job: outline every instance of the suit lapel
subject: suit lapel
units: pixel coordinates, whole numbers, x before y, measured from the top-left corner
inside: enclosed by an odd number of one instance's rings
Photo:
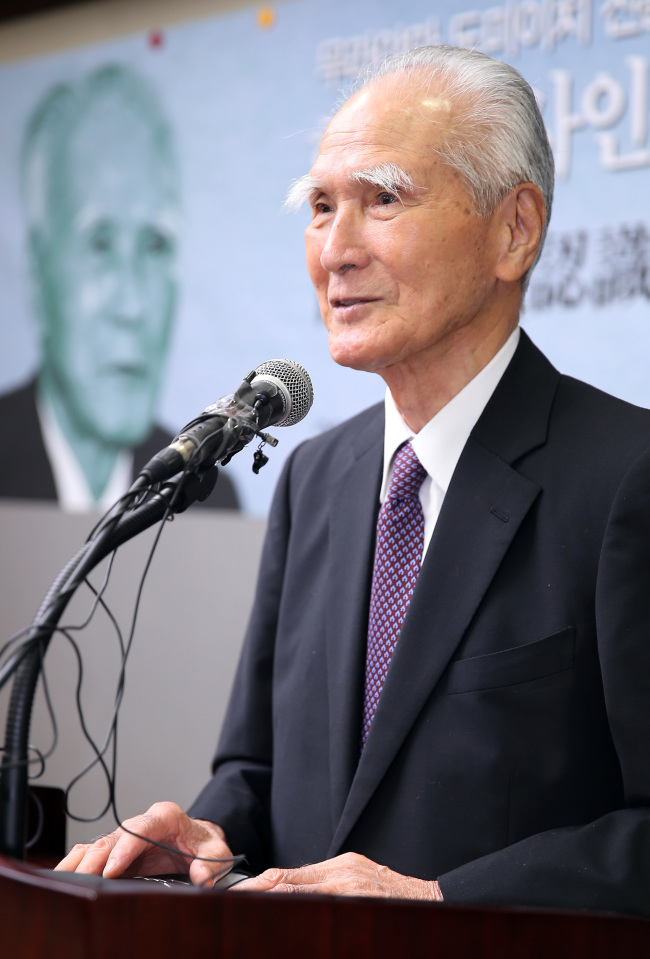
[[[365,643],[360,640],[367,632],[368,605],[373,559],[376,519],[378,508],[383,452],[383,410],[378,408],[376,418],[363,435],[356,438],[352,461],[340,478],[334,496],[335,510],[331,513],[328,553],[330,592],[327,616],[327,647],[330,744],[330,768],[332,828],[337,824],[358,764],[360,743],[360,717],[365,661]]]
[[[328,854],[336,855],[382,779],[455,652],[518,529],[539,492],[538,486],[515,470],[509,463],[545,441],[550,408],[559,376],[523,334],[520,347],[466,445],[450,484],[383,688],[371,729]],[[505,422],[511,429],[498,429]]]

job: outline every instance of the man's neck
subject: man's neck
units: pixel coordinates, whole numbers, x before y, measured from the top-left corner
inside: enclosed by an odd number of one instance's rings
[[[52,378],[42,374],[39,378],[39,392],[50,407],[65,438],[81,469],[95,500],[99,500],[110,478],[116,463],[120,451],[117,447],[108,445],[98,438],[91,435],[81,429],[70,414],[68,407]]]
[[[470,328],[466,334],[461,330],[430,355],[417,355],[406,362],[381,371],[399,412],[415,435],[472,380],[493,358],[503,346],[517,325],[517,315],[511,322],[503,323],[489,330],[482,336],[478,336]]]

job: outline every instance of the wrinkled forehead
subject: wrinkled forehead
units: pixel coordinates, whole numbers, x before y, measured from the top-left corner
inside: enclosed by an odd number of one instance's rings
[[[139,105],[130,102],[122,96],[107,95],[89,102],[86,108],[72,122],[63,139],[64,154],[69,165],[78,165],[108,157],[115,163],[126,165],[132,162],[133,158],[140,157],[140,162],[158,166],[170,163],[171,159],[165,140],[160,134],[155,118],[147,115]]]
[[[345,161],[352,169],[358,163],[364,167],[374,154],[382,154],[382,159],[391,159],[390,154],[395,153],[395,163],[411,155],[414,161],[425,159],[445,137],[453,112],[453,107],[441,84],[423,75],[412,76],[392,74],[373,81],[353,95],[341,108],[331,121],[323,137],[317,159],[311,173],[317,176],[321,169],[338,160]]]
[[[59,195],[59,211],[67,216],[71,209],[91,203],[100,203],[118,216],[128,210],[150,211],[162,205],[176,204],[178,191],[177,172],[173,158],[159,134],[155,122],[138,107],[117,96],[106,96],[92,103],[71,125],[52,170],[54,193]]]
[[[442,78],[424,68],[419,68],[411,71],[388,74],[375,79],[363,86],[346,100],[333,118],[332,123],[343,123],[349,114],[356,116],[362,115],[368,110],[372,112],[373,117],[379,121],[395,116],[416,117],[427,118],[432,112],[442,116],[449,115],[452,105],[450,95]]]

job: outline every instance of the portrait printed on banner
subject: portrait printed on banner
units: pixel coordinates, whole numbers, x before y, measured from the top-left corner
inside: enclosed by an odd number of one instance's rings
[[[54,500],[70,512],[109,507],[124,493],[147,460],[170,442],[171,436],[155,422],[173,329],[179,282],[177,269],[181,211],[179,163],[172,128],[153,87],[132,69],[122,65],[101,66],[77,84],[59,84],[47,91],[27,121],[22,145],[21,174],[27,234],[31,305],[39,342],[39,366],[27,383],[0,398],[0,423],[10,452],[14,433],[22,455],[13,456],[0,468],[0,496]],[[206,505],[237,509],[238,499],[230,479],[223,474]]]

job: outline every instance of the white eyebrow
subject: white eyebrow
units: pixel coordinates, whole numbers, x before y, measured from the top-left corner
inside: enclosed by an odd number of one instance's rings
[[[283,206],[284,209],[289,212],[297,212],[313,193],[322,189],[322,183],[318,178],[309,174],[305,175],[292,181]]]
[[[395,163],[383,163],[371,168],[349,172],[347,177],[349,181],[367,183],[391,193],[409,192],[418,189],[410,176]],[[293,181],[289,189],[283,208],[289,212],[296,212],[309,198],[314,192],[321,191],[325,189],[320,179],[314,175],[308,174]]]
[[[146,224],[154,227],[165,233],[175,236],[180,233],[181,220],[178,210],[172,205],[165,206],[155,213],[150,214],[142,206],[134,205],[129,212]],[[113,219],[113,215],[110,210],[94,203],[90,203],[81,207],[73,221],[75,227],[79,232],[83,232],[94,227],[99,222]]]
[[[391,193],[397,193],[417,189],[411,177],[395,163],[384,163],[368,169],[348,173],[348,179],[369,184]]]

